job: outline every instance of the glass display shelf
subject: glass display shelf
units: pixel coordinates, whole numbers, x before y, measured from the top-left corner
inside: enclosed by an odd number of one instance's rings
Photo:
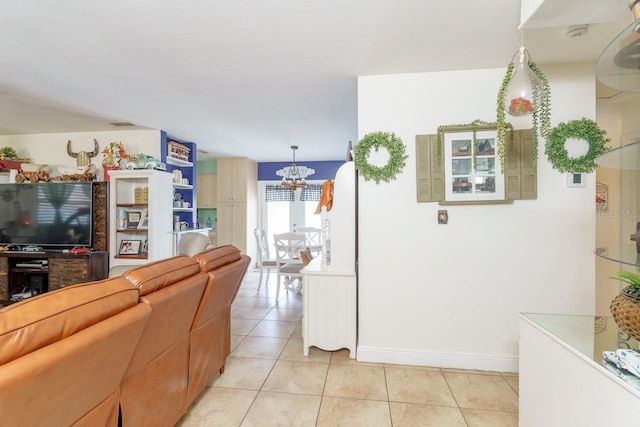
[[[626,380],[604,363],[603,351],[614,351],[618,349],[627,349],[640,350],[640,342],[620,330],[611,316],[570,315],[556,314],[521,313],[521,315],[537,325],[578,353],[591,360],[598,365],[605,371],[621,380],[636,391],[640,392],[640,378],[627,376]]]
[[[640,140],[615,148],[597,157],[595,160],[596,165],[603,167],[630,170],[640,170]]]
[[[638,254],[635,243],[621,246],[618,247],[614,246],[599,247],[593,252],[598,256],[613,261],[633,266],[640,267],[640,254]]]

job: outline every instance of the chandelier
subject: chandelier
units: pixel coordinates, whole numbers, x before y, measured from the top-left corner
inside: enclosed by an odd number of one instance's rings
[[[302,177],[299,169],[296,163],[295,158],[295,152],[298,148],[298,146],[291,146],[293,153],[293,160],[291,164],[288,169],[288,173],[283,176],[281,184],[282,187],[289,188],[294,190],[298,188],[306,187],[306,182],[304,177]]]

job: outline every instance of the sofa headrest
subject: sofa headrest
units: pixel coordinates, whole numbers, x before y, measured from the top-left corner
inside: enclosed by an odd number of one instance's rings
[[[65,338],[138,304],[139,292],[129,281],[119,277],[100,281],[74,285],[40,295],[0,309],[0,365]]]
[[[189,256],[179,255],[174,257],[153,262],[130,270],[122,275],[140,290],[140,296],[143,296],[186,279],[199,273],[200,269],[198,262]]]
[[[239,249],[231,245],[220,246],[212,248],[198,254],[195,257],[200,266],[201,271],[206,273],[214,270],[220,267],[231,263],[241,259],[241,255]]]

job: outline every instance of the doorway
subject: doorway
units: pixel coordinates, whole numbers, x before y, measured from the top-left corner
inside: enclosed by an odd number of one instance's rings
[[[269,243],[270,248],[273,243],[273,235],[281,233],[294,232],[303,227],[321,228],[321,220],[320,215],[315,213],[321,194],[322,181],[307,181],[307,187],[294,190],[283,189],[278,181],[260,181],[259,186],[259,213],[258,228],[264,229]]]

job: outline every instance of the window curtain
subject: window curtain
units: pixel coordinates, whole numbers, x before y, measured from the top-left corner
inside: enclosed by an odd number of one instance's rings
[[[319,201],[321,196],[322,185],[316,184],[309,184],[301,190],[300,201]]]
[[[294,190],[287,188],[282,187],[278,185],[266,185],[266,202],[290,201],[290,202],[294,201]]]
[[[295,199],[295,190],[282,187],[278,185],[267,185],[265,194],[266,196],[266,202],[288,201],[293,202]],[[321,196],[322,189],[322,185],[316,184],[309,184],[301,189],[300,197],[300,201],[319,201]]]

